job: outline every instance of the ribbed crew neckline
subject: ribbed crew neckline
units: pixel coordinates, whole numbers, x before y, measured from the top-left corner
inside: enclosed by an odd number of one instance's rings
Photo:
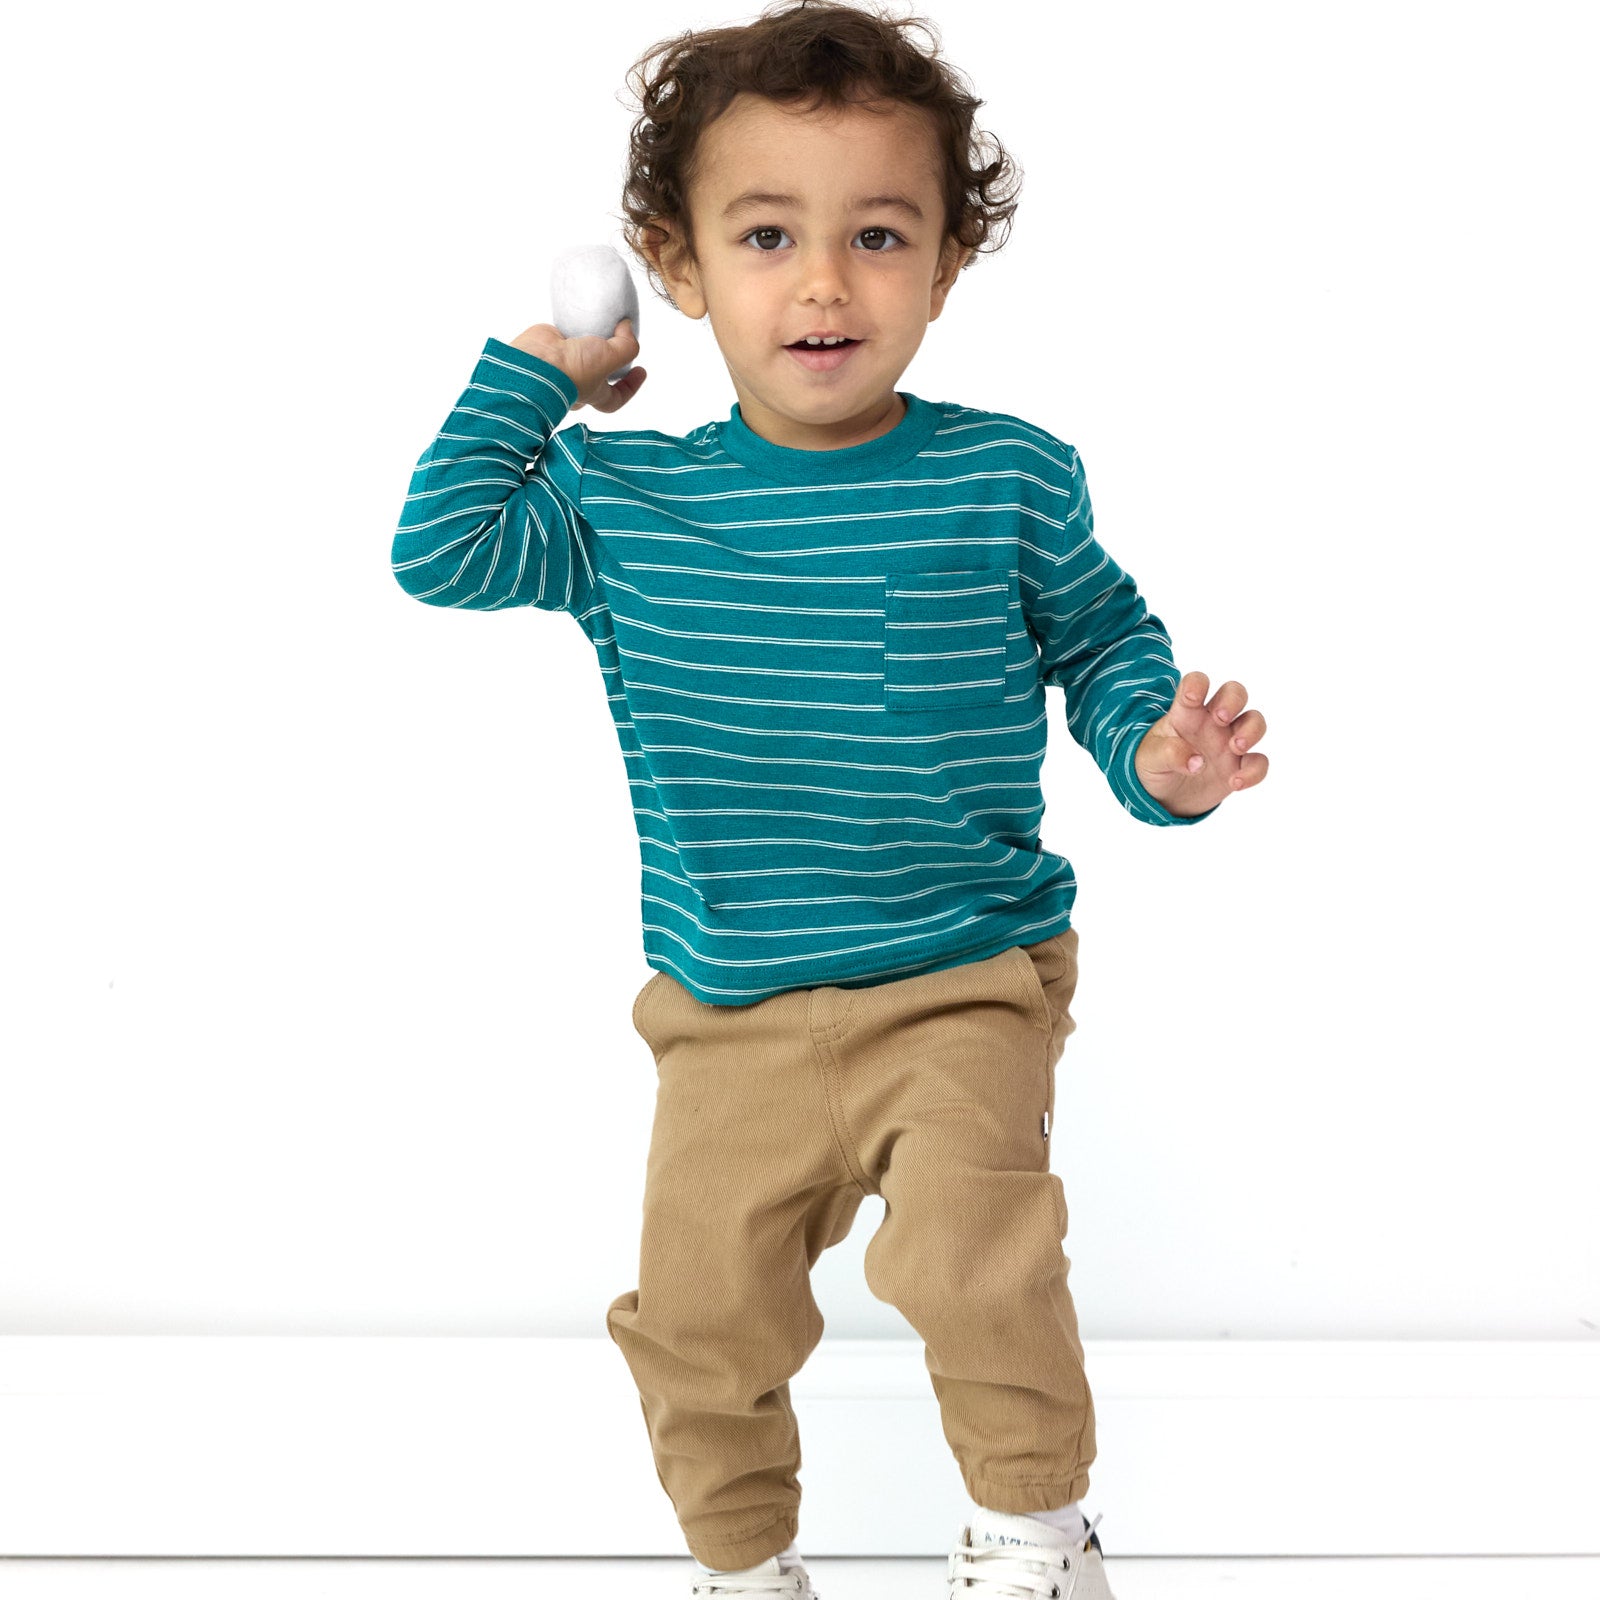
[[[918,453],[932,436],[941,418],[940,408],[913,394],[896,390],[907,407],[899,423],[888,432],[854,446],[833,449],[813,450],[775,445],[754,432],[743,419],[740,403],[735,400],[728,418],[717,425],[719,441],[728,454],[744,466],[768,478],[797,483],[827,483],[896,466]]]

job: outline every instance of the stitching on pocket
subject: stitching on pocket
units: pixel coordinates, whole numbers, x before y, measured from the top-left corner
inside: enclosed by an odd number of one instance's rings
[[[1047,996],[1031,955],[1026,946],[1014,945],[1007,952],[1025,968],[1024,981],[1032,1002],[1032,1008],[1036,1023],[1049,1039],[1053,1026],[1053,1019]]]
[[[1006,569],[981,569],[956,572],[894,572],[885,578],[884,700],[887,710],[901,712],[935,712],[962,707],[998,705],[1005,699],[1008,652],[1006,635],[1015,576]]]

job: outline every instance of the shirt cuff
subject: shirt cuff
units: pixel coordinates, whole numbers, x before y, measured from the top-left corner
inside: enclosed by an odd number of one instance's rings
[[[493,336],[488,336],[483,353],[534,375],[542,377],[556,384],[567,398],[567,408],[571,409],[578,399],[578,388],[574,380],[562,369],[552,363]]]
[[[1113,769],[1113,785],[1127,810],[1138,819],[1157,826],[1182,826],[1197,823],[1214,814],[1220,804],[1192,816],[1178,816],[1171,812],[1148,791],[1138,777],[1133,756],[1142,740],[1156,719],[1130,730],[1124,737],[1119,755],[1115,759]]]

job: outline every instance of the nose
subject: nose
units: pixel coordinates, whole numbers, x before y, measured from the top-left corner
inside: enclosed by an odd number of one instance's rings
[[[849,261],[846,253],[821,245],[804,252],[798,259],[798,294],[801,299],[826,303],[848,298]]]

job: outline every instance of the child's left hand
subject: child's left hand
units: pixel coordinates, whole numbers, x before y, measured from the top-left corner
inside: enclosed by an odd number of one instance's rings
[[[1241,714],[1247,699],[1246,689],[1234,679],[1224,683],[1208,706],[1205,701],[1210,679],[1203,672],[1189,672],[1182,677],[1172,707],[1148,729],[1135,752],[1134,768],[1145,789],[1173,815],[1188,817],[1210,810],[1234,791],[1256,785],[1268,775],[1269,759],[1260,753],[1247,753],[1265,732],[1266,722],[1259,710]]]

